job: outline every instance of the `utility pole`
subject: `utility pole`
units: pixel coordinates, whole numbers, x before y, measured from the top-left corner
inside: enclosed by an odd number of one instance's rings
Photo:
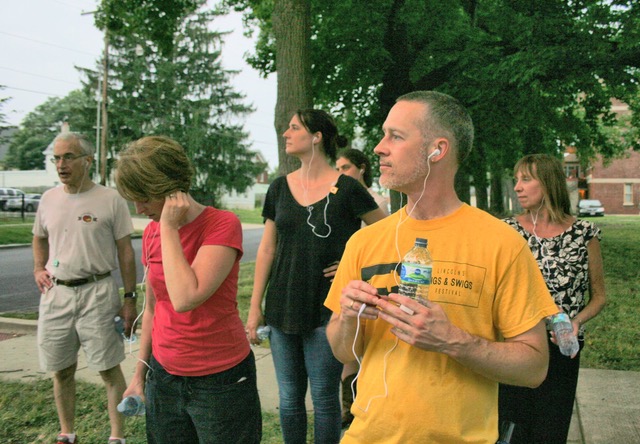
[[[101,112],[102,121],[100,161],[99,165],[100,167],[100,184],[104,186],[107,184],[107,137],[108,129],[107,102],[108,80],[108,53],[109,43],[108,30],[105,29],[104,42],[103,69],[102,91]]]
[[[101,131],[101,124],[102,92],[102,84],[101,79],[99,76],[100,73],[96,73],[98,74],[98,85],[96,93],[97,110],[96,111],[96,144],[95,142],[97,156],[96,163],[96,169],[94,173],[95,178],[94,181],[98,182],[99,178],[100,167],[100,163]]]
[[[100,110],[97,123],[97,135],[99,134],[101,138],[96,137],[97,158],[97,169],[99,169],[100,181],[100,185],[106,185],[107,181],[107,127],[108,123],[107,108],[108,76],[108,55],[109,43],[108,30],[105,28],[104,41],[103,66],[102,71],[102,86]],[[94,11],[82,12],[81,15],[93,15],[98,11]],[[99,129],[100,121],[101,116],[101,130]],[[98,81],[100,86],[100,79]]]

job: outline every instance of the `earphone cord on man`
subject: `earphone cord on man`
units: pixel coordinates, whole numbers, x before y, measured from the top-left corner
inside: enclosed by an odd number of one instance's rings
[[[388,356],[396,349],[400,339],[396,336],[394,345],[385,353],[383,361],[383,376],[384,394],[375,396],[369,399],[368,403],[364,409],[357,404],[355,400],[356,396],[354,388],[362,369],[361,362],[356,352],[355,347],[360,328],[360,317],[367,305],[363,303],[358,312],[356,330],[352,347],[352,352],[359,365],[358,371],[351,384],[351,388],[354,401],[353,403],[357,408],[366,413],[374,399],[385,398],[388,396],[388,386],[386,381],[387,363]],[[428,170],[423,182],[423,188],[419,197],[416,201],[404,220],[402,220],[402,192],[400,195],[400,207],[399,220],[395,232],[395,244],[399,259],[398,264],[402,263],[402,256],[399,249],[398,237],[400,225],[409,218],[424,195],[427,181],[430,175],[431,169],[430,159],[427,157],[427,162]],[[397,279],[398,274],[396,269],[394,276],[395,283],[399,286]]]
[[[374,396],[370,398],[365,408],[360,407],[356,401],[355,384],[359,377],[362,370],[361,361],[356,352],[355,347],[360,328],[360,317],[367,305],[363,303],[358,312],[356,332],[354,337],[354,341],[352,345],[352,352],[358,363],[358,371],[351,383],[352,398],[354,399],[353,403],[357,408],[366,413],[374,399],[385,398],[388,396],[388,386],[386,381],[387,361],[388,357],[391,353],[397,347],[399,340],[397,337],[393,346],[390,350],[385,353],[383,367],[383,380],[384,392],[383,394]]]
[[[397,278],[400,273],[398,272],[397,267],[401,265],[402,259],[402,255],[399,249],[399,245],[398,238],[400,225],[410,218],[417,205],[424,195],[426,188],[426,184],[431,172],[431,165],[428,159],[427,164],[428,170],[423,182],[423,188],[421,193],[419,197],[416,201],[404,220],[402,218],[402,193],[400,193],[400,206],[398,222],[396,226],[395,235],[395,244],[398,257],[398,261],[396,267],[396,273],[394,273],[394,278],[396,285],[400,286]]]

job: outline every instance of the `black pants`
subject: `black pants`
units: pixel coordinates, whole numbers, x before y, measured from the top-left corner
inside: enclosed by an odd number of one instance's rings
[[[571,421],[578,379],[580,359],[580,353],[573,359],[561,354],[557,346],[549,341],[550,357],[548,374],[542,385],[534,389],[500,384],[499,397],[499,413],[500,422],[509,421],[516,423],[511,444],[566,444],[568,434]],[[585,345],[580,340],[580,349]]]
[[[146,397],[146,413],[147,439],[150,444],[174,443],[197,444],[232,444],[256,444],[261,441],[262,425],[261,411],[256,382],[256,370],[254,354],[250,352],[246,359],[234,367],[216,374],[195,377],[170,375],[152,356],[150,360],[151,370],[148,374],[145,391]]]

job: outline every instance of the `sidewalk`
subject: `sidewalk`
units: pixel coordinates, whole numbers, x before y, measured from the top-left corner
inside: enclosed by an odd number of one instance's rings
[[[0,379],[5,378],[27,382],[39,378],[48,378],[52,375],[40,369],[38,357],[36,331],[36,321],[27,321],[0,317]],[[276,413],[279,404],[277,383],[270,349],[259,346],[252,346],[256,361],[258,386],[262,409]],[[127,382],[133,374],[137,360],[138,341],[129,346],[126,342],[125,347],[126,358],[121,365]],[[79,354],[77,375],[79,379],[97,384],[103,384],[102,380],[97,372],[91,370],[87,367],[83,351]],[[312,407],[309,393],[307,393],[307,407],[310,411]]]
[[[631,372],[587,369],[581,369],[568,444],[597,444],[612,443],[629,444],[640,443],[640,372]],[[41,371],[39,367],[37,351],[35,322],[0,318],[0,378],[10,379],[28,382],[38,378],[47,378],[51,375]],[[261,347],[252,347],[256,357],[259,393],[263,410],[276,412],[278,407],[278,392],[273,364],[269,349]],[[78,364],[78,377],[83,380],[102,385],[99,375],[86,367],[82,351]],[[124,374],[127,379],[132,375],[136,361],[137,343],[134,343],[130,350],[127,344],[126,350],[129,354],[122,365]],[[307,407],[311,409],[310,397],[307,395]]]

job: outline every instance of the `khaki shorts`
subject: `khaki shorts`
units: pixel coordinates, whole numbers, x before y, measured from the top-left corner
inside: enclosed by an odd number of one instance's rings
[[[121,302],[113,276],[108,278],[76,287],[68,287],[56,284],[41,296],[39,311],[38,329],[37,333],[40,363],[41,367],[44,371],[60,371],[76,363],[80,346],[84,349],[88,367],[99,372],[113,368],[125,359],[123,339],[115,330],[114,318],[120,310]]]

